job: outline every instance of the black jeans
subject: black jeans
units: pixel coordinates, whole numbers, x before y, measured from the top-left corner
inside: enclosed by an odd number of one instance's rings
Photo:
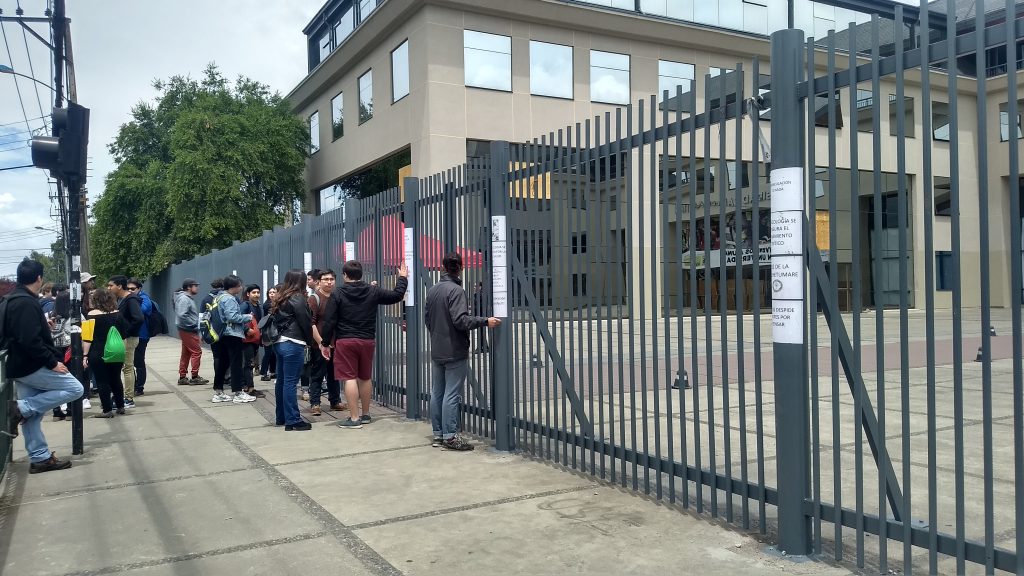
[[[225,384],[226,375],[230,374],[230,385],[233,392],[241,392],[244,382],[243,366],[244,358],[244,344],[241,337],[227,336],[222,336],[214,348],[215,362],[215,375],[213,387],[217,391],[223,391]]]
[[[90,369],[97,379],[98,393],[103,412],[110,412],[115,405],[119,409],[124,408],[124,389],[121,377],[123,367],[123,363],[106,363],[96,357],[95,362],[90,357]]]
[[[325,360],[319,351],[311,352],[311,373],[309,390],[310,400],[310,406],[316,406],[321,404],[321,396],[325,380],[329,403],[333,405],[341,403],[341,394],[340,383],[334,378],[333,359],[333,350],[332,352],[332,361]]]
[[[276,375],[276,368],[277,364],[274,346],[267,346],[263,348],[264,351],[261,364],[261,369],[260,371],[262,376],[267,376],[272,373]]]
[[[136,379],[134,393],[138,394],[142,393],[147,379],[147,370],[145,362],[146,351],[149,340],[140,339],[134,355],[134,363],[136,375]]]
[[[245,388],[254,388],[254,363],[260,346],[257,344],[243,343],[243,370],[244,374]]]

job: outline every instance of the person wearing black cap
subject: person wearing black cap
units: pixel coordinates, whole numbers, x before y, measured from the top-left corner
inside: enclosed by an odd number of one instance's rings
[[[174,297],[176,325],[181,343],[181,352],[179,364],[179,385],[204,385],[210,382],[199,375],[202,352],[199,334],[199,313],[193,298],[198,294],[199,284],[196,280],[188,278],[183,281],[181,290],[177,292]],[[191,364],[191,379],[187,379],[187,370]]]

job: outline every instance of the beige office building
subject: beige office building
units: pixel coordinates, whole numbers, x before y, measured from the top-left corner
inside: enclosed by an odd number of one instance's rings
[[[695,91],[699,112],[724,84],[734,85],[736,63],[743,63],[745,93],[767,81],[770,32],[786,27],[786,2],[778,0],[331,0],[304,30],[309,39],[309,74],[288,96],[297,114],[310,121],[312,154],[307,164],[308,212],[332,210],[352,177],[373,170],[404,174],[425,177],[461,164],[492,141],[526,142],[665,91]],[[906,77],[904,158],[909,206],[909,298],[912,306],[925,306],[925,217],[935,224],[936,306],[952,306],[949,140],[958,142],[964,306],[979,306],[980,257],[977,86],[972,61],[961,64],[956,100],[959,111],[955,133],[951,133],[946,74],[932,72],[932,139],[924,138],[920,72],[909,72]],[[861,213],[860,256],[866,289],[862,305],[895,305],[899,303],[897,189],[898,154],[896,85],[886,76],[880,89],[881,205],[876,207],[872,158],[873,97],[868,84],[855,94],[857,120],[853,121],[849,89],[840,91],[836,112],[837,218],[828,219],[828,98],[821,96],[815,155],[820,230],[837,229],[838,246],[818,245],[839,263],[840,304],[847,310],[852,304],[851,209]],[[1007,62],[1024,61],[1024,45],[986,55],[987,182],[989,191],[992,305],[1010,305],[1010,258],[1021,258],[1021,246],[1010,246],[1010,173],[1008,141],[1013,131],[1007,115]],[[727,193],[732,198],[739,187],[742,205],[728,207],[730,224],[715,222],[716,235],[744,236],[743,223],[761,216],[751,213],[751,129],[744,119],[744,147],[738,158],[730,135],[725,146]],[[870,15],[803,0],[796,3],[797,26],[819,39],[830,29],[845,30],[850,23],[864,26]],[[672,255],[660,261],[668,272],[691,261],[676,237],[699,237],[701,230],[689,230],[688,214],[676,224],[674,210],[664,216],[667,224],[650,243]],[[704,205],[703,181],[691,182],[673,169],[689,162],[661,156],[670,181],[646,184],[664,192],[666,207],[680,194],[692,210]],[[599,186],[600,195],[580,203],[601,209],[626,202],[621,180]],[[923,145],[931,146],[936,208],[925,213]],[[692,152],[684,139],[683,157],[695,156],[701,172],[706,161],[720,172],[717,141],[706,154],[702,144]],[[563,204],[540,229],[574,221],[572,210],[584,208]],[[858,147],[859,189],[855,196],[850,189],[851,146]],[[587,279],[555,278],[577,294],[586,291]],[[619,243],[622,231],[601,229],[598,243]],[[689,288],[670,282],[652,289],[672,296]],[[759,56],[763,76],[754,82],[750,63]],[[574,186],[554,179],[552,186],[572,197]],[[826,52],[817,56],[818,74],[825,74]],[[883,215],[881,231],[870,222],[876,210]],[[767,114],[761,124],[769,139],[771,120]],[[590,286],[607,284],[608,278],[589,278]],[[849,42],[844,31],[836,37],[840,47]],[[762,169],[760,191],[769,189]],[[640,247],[643,232],[632,232]],[[588,258],[574,252],[565,258]]]

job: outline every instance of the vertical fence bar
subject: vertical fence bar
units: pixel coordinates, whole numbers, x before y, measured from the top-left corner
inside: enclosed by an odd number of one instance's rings
[[[683,240],[682,195],[683,172],[682,159],[683,124],[682,119],[682,85],[678,84],[674,97],[675,106],[674,123],[676,131],[673,167],[674,179],[670,180],[669,173],[669,164],[666,160],[663,172],[663,185],[666,195],[670,181],[674,183],[675,193],[675,233],[677,249],[676,278],[676,288],[677,292],[675,316],[676,330],[676,359],[674,387],[678,390],[680,447],[681,457],[679,461],[682,465],[684,472],[681,478],[685,495],[687,482],[686,469],[688,465],[687,448],[685,388],[681,374],[686,371],[683,323],[684,289],[683,255],[686,247]],[[675,455],[674,444],[672,392],[670,388],[667,394],[668,428],[668,453],[674,461]],[[676,481],[673,468],[669,475],[670,489],[670,503],[676,503]],[[669,315],[667,310],[669,301],[666,296],[666,334],[670,334]],[[664,125],[669,126],[668,106],[666,104]],[[666,89],[663,94],[664,102],[669,102],[669,93]],[[666,266],[666,287],[669,276]],[[684,508],[689,504],[684,496]],[[671,366],[667,366],[669,373],[671,379]],[[666,349],[671,350],[670,341]],[[665,155],[668,156],[666,145]]]
[[[1011,294],[1012,356],[1013,416],[1014,426],[1015,530],[1016,573],[1024,574],[1024,365],[1022,339],[1022,319],[1021,315],[1024,268],[1024,244],[1022,240],[1021,190],[1020,167],[1018,89],[1018,70],[1022,65],[1014,56],[1009,47],[1014,45],[1017,36],[1011,26],[1007,26],[1008,99],[1007,104],[1009,162],[1010,226]],[[1010,15],[1015,8],[1014,0],[1006,0],[1005,13]]]
[[[810,400],[811,422],[811,470],[813,507],[812,518],[814,554],[822,554],[821,486],[822,482],[821,473],[819,354],[816,348],[810,355]],[[808,243],[811,249],[810,258],[821,259],[817,244],[816,203],[817,163],[816,158],[816,128],[818,95],[809,89],[807,103],[805,110],[807,142],[807,168],[802,177],[802,181],[808,183],[811,187],[810,193],[805,195],[806,203],[805,208],[811,226],[804,233],[809,238]],[[807,296],[808,305],[806,309],[810,342],[818,342],[818,330],[819,292],[814,281]],[[813,37],[806,40],[805,76],[801,79],[807,81],[810,88],[815,78],[815,41]],[[825,94],[826,106],[831,106],[830,95]]]
[[[575,177],[570,189],[570,216],[567,220],[566,228],[568,232],[570,248],[569,273],[572,278],[573,290],[570,297],[570,305],[565,324],[569,337],[569,349],[563,349],[563,356],[566,360],[569,382],[563,381],[563,414],[567,432],[572,431],[574,438],[577,428],[576,407],[569,402],[568,414],[564,411],[566,407],[566,387],[582,388],[580,373],[578,369],[582,350],[581,313],[580,307],[583,278],[582,274],[583,267],[579,257],[582,251],[582,235],[579,230],[581,220],[580,215],[583,198],[583,187],[587,177],[586,156],[581,123],[577,122],[575,126],[575,154],[577,159]],[[572,468],[579,469],[578,456],[585,462],[585,446],[578,446],[572,442]],[[576,229],[574,232],[572,216],[575,216]]]
[[[591,132],[591,122],[589,118],[585,122],[585,136],[584,145],[588,178],[585,179],[585,189],[581,202],[586,209],[585,226],[579,244],[585,247],[586,270],[581,281],[581,290],[586,308],[586,328],[581,332],[587,336],[585,352],[581,341],[581,369],[586,371],[587,382],[588,415],[593,423],[595,412],[593,339],[594,335],[593,312],[593,301],[591,297],[593,290],[593,250],[600,245],[600,238],[593,224],[593,217],[601,208],[600,193],[595,191],[600,180],[599,159],[596,148],[592,147]],[[596,476],[596,463],[595,440],[593,432],[586,434],[589,451],[590,474]],[[591,201],[592,193],[596,199],[596,203]],[[600,339],[599,325],[596,338]]]
[[[935,205],[932,166],[932,148],[933,144],[930,60],[930,17],[928,0],[920,0],[919,43],[922,56],[921,62],[922,128],[921,140],[923,164],[922,168],[924,200],[923,212],[925,248],[925,306],[926,312],[925,333],[927,342],[935,342],[935,298],[934,223]],[[934,347],[929,346],[927,351],[926,386],[928,477],[928,534],[929,574],[938,574],[938,534],[937,471],[938,467],[936,433],[936,357]]]
[[[421,233],[418,223],[417,204],[419,197],[419,180],[415,178],[404,178],[404,204],[403,208],[405,221],[404,258],[409,274],[405,305],[406,335],[406,418],[417,419],[421,418],[420,405],[420,340],[421,332],[420,311],[425,295],[416,294],[419,290],[419,272],[418,264],[420,259],[418,238]]]
[[[719,147],[719,205],[718,240],[720,248],[719,253],[719,311],[721,364],[722,416],[722,428],[724,451],[724,474],[726,478],[732,478],[732,455],[730,418],[731,400],[730,388],[728,319],[731,300],[728,289],[728,266],[726,233],[727,219],[725,210],[728,203],[728,190],[731,183],[726,159],[727,149],[727,84],[726,79],[729,73],[723,71],[721,84],[718,133]],[[720,487],[725,491],[726,520],[733,523],[733,491],[727,486]],[[743,74],[738,67],[732,74],[737,78]],[[713,494],[720,490],[716,481]],[[717,466],[712,469],[717,473]]]
[[[828,36],[827,72],[828,84],[828,165],[829,191],[828,205],[829,221],[829,274],[833,288],[825,297],[829,299],[831,312],[839,316],[838,294],[840,275],[838,266],[839,258],[837,204],[838,198],[836,161],[837,147],[837,109],[839,99],[835,83],[836,58],[835,31],[830,29]],[[837,331],[830,329],[831,373],[833,480],[834,505],[837,510],[842,509],[842,475],[839,379],[839,343]],[[838,562],[843,559],[842,522],[834,522],[834,557]],[[854,418],[859,420],[860,414],[856,412]]]
[[[803,510],[803,502],[808,495],[809,465],[808,459],[809,443],[806,423],[808,415],[807,398],[804,393],[807,379],[802,311],[789,312],[786,308],[796,309],[802,307],[789,303],[782,305],[773,299],[773,349],[777,445],[779,548],[791,555],[805,555],[811,551],[810,524]],[[802,62],[803,31],[792,29],[771,34],[772,120],[771,148],[773,152],[771,181],[773,222],[783,216],[778,213],[802,207],[803,158],[800,101],[796,93]],[[804,264],[800,263],[799,277],[803,277]],[[798,293],[804,293],[801,279]],[[808,97],[813,101],[813,91]],[[802,215],[795,220],[802,222]]]
[[[650,286],[651,296],[652,387],[653,393],[654,425],[654,453],[657,460],[661,460],[661,442],[660,377],[658,315],[664,295],[664,289],[659,290],[659,256],[664,248],[660,236],[664,227],[659,227],[660,189],[664,190],[664,182],[659,189],[657,141],[655,137],[657,125],[657,98],[652,95],[649,99],[651,138],[649,153],[650,157],[649,166],[650,216],[649,247],[645,252],[650,256],[651,276]],[[661,472],[655,471],[656,497],[661,500],[663,492],[663,481]],[[650,455],[650,450],[645,450],[645,455]],[[663,138],[667,144],[667,135]],[[645,409],[645,419],[648,414]]]
[[[755,399],[756,456],[757,462],[757,481],[759,486],[766,486],[763,420],[762,356],[761,339],[761,297],[762,293],[760,261],[760,241],[762,232],[760,228],[760,182],[761,152],[759,148],[760,132],[760,112],[752,109],[750,113],[752,120],[751,147],[752,159],[752,239],[757,247],[756,265],[752,283],[753,295],[753,347]],[[767,534],[765,490],[761,490],[758,502],[759,534]],[[760,72],[760,59],[755,57],[753,64],[754,92],[758,94],[761,87]]]
[[[987,99],[986,77],[987,71],[985,33],[986,10],[976,8],[974,26],[976,43],[975,52],[977,99],[977,153],[980,255],[981,341],[982,353],[983,456],[984,539],[986,562],[986,574],[994,573],[994,541],[995,537],[993,476],[992,383],[992,353],[990,329],[991,323],[991,240],[989,194]],[[1016,61],[1007,45],[1007,63]]]
[[[736,175],[735,207],[733,217],[735,223],[733,237],[736,253],[735,279],[736,323],[737,392],[738,392],[740,471],[743,489],[741,505],[742,527],[748,531],[750,527],[749,503],[750,497],[750,485],[748,481],[748,463],[746,405],[745,358],[744,325],[745,321],[746,293],[745,289],[746,273],[745,257],[749,238],[744,239],[746,224],[742,199],[747,180],[747,171],[742,152],[743,145],[742,108],[745,101],[745,80],[743,67],[741,62],[737,67],[736,78],[736,101],[740,107],[734,123]],[[757,270],[759,263],[759,251],[752,251],[752,270]],[[726,425],[726,434],[731,433]],[[756,94],[756,80],[753,90]],[[732,481],[731,467],[729,476]],[[757,113],[751,108],[750,113]]]
[[[495,430],[495,448],[500,451],[511,451],[515,448],[511,418],[513,359],[511,316],[508,309],[508,292],[510,273],[510,264],[507,257],[508,219],[509,143],[499,141],[491,143],[490,150],[491,167],[490,172],[490,186],[492,278],[493,315],[504,323],[492,331],[495,355],[493,365],[495,385],[494,406]]]
[[[703,136],[703,214],[702,212],[704,257],[702,268],[704,303],[703,309],[704,315],[706,385],[704,389],[706,396],[707,415],[706,419],[709,469],[717,470],[715,453],[716,449],[716,439],[714,411],[714,392],[716,388],[714,363],[713,332],[713,315],[716,295],[711,283],[714,273],[711,267],[712,238],[711,233],[711,204],[714,191],[713,184],[711,151],[712,147],[712,125],[710,79],[711,75],[705,75],[704,116],[706,120]],[[710,505],[712,517],[717,517],[717,507],[718,495],[715,486],[710,486]],[[702,481],[698,478],[697,482],[698,490],[702,490]]]
[[[882,276],[882,257],[879,239],[884,235],[882,214],[883,210],[882,181],[881,125],[880,120],[880,58],[879,21],[877,15],[872,17],[871,25],[872,47],[871,77],[872,87],[872,120],[873,212],[872,262],[875,281],[872,286],[873,302],[875,309],[876,335],[876,388],[878,419],[877,449],[876,462],[888,462],[888,454],[885,429],[886,417],[885,391],[884,316],[885,294],[879,289],[879,280]],[[888,572],[888,522],[879,522],[879,568],[881,572]],[[878,518],[887,518],[888,487],[885,476],[880,470],[878,476]]]
[[[704,279],[707,262],[707,244],[704,238],[698,239],[696,213],[697,207],[696,198],[699,185],[697,178],[697,152],[696,128],[690,134],[689,178],[691,195],[689,220],[692,249],[690,273],[691,292],[701,303],[701,307],[707,321],[708,300],[706,283]],[[700,371],[697,315],[695,306],[691,305],[691,336],[692,392],[694,443],[694,468],[699,470],[703,464],[701,439],[702,435],[700,412]],[[703,484],[698,476],[694,484],[697,512],[702,513],[704,509],[703,498]],[[691,90],[690,109],[696,112],[697,108],[696,89]],[[698,246],[704,246],[703,257],[698,265]],[[709,146],[706,136],[703,140],[705,154]],[[710,379],[705,389],[710,390],[712,386]],[[705,98],[705,112],[708,106]],[[706,126],[702,129],[707,132]]]
[[[604,195],[608,194],[612,181],[607,162],[607,139],[602,139],[602,125],[600,116],[595,116],[594,123],[595,171],[598,175],[594,191],[597,201],[595,206],[597,223],[596,230],[600,235],[596,247],[598,251],[595,257],[601,276],[597,299],[597,355],[590,360],[591,371],[596,367],[597,379],[598,437],[601,442],[608,442],[605,434],[604,367],[604,338],[606,309],[610,310],[607,287],[608,272],[607,251],[607,242],[610,237],[610,206]],[[606,451],[602,449],[600,455],[600,478],[606,479]],[[607,130],[607,112],[605,126]]]
[[[617,360],[612,369],[612,388],[618,390],[619,424],[619,442],[623,447],[626,445],[624,376],[625,364],[623,337],[623,327],[624,305],[627,301],[624,266],[628,258],[624,252],[623,201],[626,191],[620,184],[618,191],[615,228],[616,234],[614,253],[617,269],[622,271],[622,280],[616,283],[616,292],[618,308],[616,334],[617,354],[613,354],[610,348],[609,355]],[[620,181],[624,178],[626,163],[621,145],[622,137],[622,108],[615,108],[615,133],[612,150],[615,158]],[[626,458],[620,461],[621,486],[626,487]],[[612,482],[616,481],[614,467],[617,459],[613,453],[612,466]],[[626,202],[631,202],[630,198],[626,195]],[[613,369],[617,365],[617,374]],[[633,315],[629,315],[630,323]]]
[[[647,387],[647,364],[648,354],[646,320],[646,293],[647,277],[645,262],[647,258],[647,251],[645,245],[649,225],[645,225],[645,153],[645,101],[642,97],[638,102],[637,111],[637,129],[640,139],[637,148],[637,167],[636,204],[637,230],[630,236],[635,238],[634,248],[631,253],[638,263],[638,277],[643,280],[638,282],[639,290],[638,306],[639,310],[639,336],[641,403],[640,414],[642,418],[641,435],[642,454],[649,455],[649,433]],[[650,494],[650,467],[645,464],[643,468],[643,485],[645,494]],[[637,414],[635,403],[633,413]]]
[[[854,356],[858,366],[862,366],[861,315],[862,299],[861,291],[860,216],[861,212],[859,162],[859,117],[858,90],[855,76],[851,79],[849,90],[849,99],[850,119],[848,128],[851,172],[851,219],[852,243],[853,341]],[[862,413],[864,386],[856,386],[854,397],[855,505],[855,548],[856,564],[858,568],[864,568],[865,520],[864,512],[863,463],[863,426]],[[849,44],[848,51],[849,62],[848,68],[854,76],[857,68],[856,24],[851,22],[848,27]]]

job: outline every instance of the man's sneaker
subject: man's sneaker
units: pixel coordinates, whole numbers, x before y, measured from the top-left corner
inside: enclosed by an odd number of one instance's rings
[[[230,395],[224,394],[223,391],[217,391],[213,396],[211,400],[213,403],[217,403],[232,402],[234,398]]]
[[[268,375],[265,374],[261,376],[260,380],[266,382],[267,382],[271,381],[271,377]]]
[[[320,405],[313,405],[310,409],[310,414],[316,416],[321,416],[322,414],[321,408]]]
[[[52,453],[49,459],[39,462],[31,463],[29,473],[32,474],[66,469],[72,467],[72,462],[69,460],[62,461],[57,459],[56,454]]]
[[[365,414],[361,415],[360,419],[363,424],[367,424],[371,422],[372,418],[369,414]]]
[[[432,447],[437,448],[437,447],[441,447],[443,442],[443,438],[434,436],[432,442]]]
[[[254,388],[249,390],[245,392],[255,398],[262,398],[266,397],[266,394],[262,391]]]
[[[85,409],[91,409],[92,406],[90,401],[88,398],[84,398],[82,402],[82,408]],[[134,407],[134,403],[132,403],[130,407]],[[126,405],[128,401],[126,398]]]
[[[187,378],[183,376],[178,379],[177,384],[181,386],[185,386],[190,385],[191,381]]]
[[[442,447],[447,450],[458,451],[472,451],[475,447],[457,435],[442,442]]]
[[[9,436],[13,438],[19,436],[19,425],[25,420],[21,413],[16,400],[9,400],[8,403],[9,425],[7,432]]]
[[[343,411],[348,410],[348,405],[344,403],[338,403],[334,404],[330,404],[330,409],[333,411]]]
[[[239,391],[234,394],[232,401],[234,403],[247,403],[254,402],[257,398],[248,394],[243,391]]]
[[[303,401],[309,401],[310,396],[309,395],[308,390],[303,390],[301,396]]]
[[[136,407],[136,405],[132,399],[125,398],[124,401],[124,407],[127,409],[131,409]]]
[[[198,376],[194,376],[189,383],[191,385],[206,385],[210,383],[209,380]]]
[[[340,422],[337,426],[344,429],[362,429],[362,422],[358,420],[352,420],[351,417]]]

